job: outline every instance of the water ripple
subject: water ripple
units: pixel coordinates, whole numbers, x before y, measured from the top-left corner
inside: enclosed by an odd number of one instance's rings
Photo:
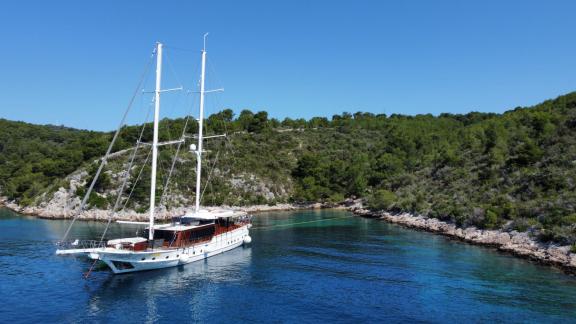
[[[170,269],[115,276],[106,270],[94,271],[89,281],[83,280],[80,275],[91,265],[87,260],[54,256],[54,243],[65,229],[67,222],[38,220],[20,217],[0,211],[0,244],[0,289],[3,295],[0,312],[3,322],[172,322],[176,321],[209,322],[329,322],[338,323],[361,322],[503,322],[569,322],[576,318],[576,279],[534,264],[489,250],[371,220],[352,218],[315,222],[322,219],[346,216],[344,212],[326,211],[263,214],[256,217],[256,226],[302,223],[294,226],[273,227],[265,231],[253,231],[253,243],[250,248],[240,248],[208,260]],[[73,233],[75,237],[96,238],[103,224],[79,222]],[[110,235],[133,235],[132,230],[114,225]]]

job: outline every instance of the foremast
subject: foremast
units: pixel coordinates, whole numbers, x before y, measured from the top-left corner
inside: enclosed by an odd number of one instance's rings
[[[156,68],[155,102],[154,117],[152,151],[152,160],[151,181],[149,219],[149,240],[153,240],[154,236],[154,219],[155,207],[156,185],[157,162],[158,148],[158,136],[159,120],[160,102],[161,84],[162,62],[162,55],[163,43],[157,43],[156,54],[157,61]]]

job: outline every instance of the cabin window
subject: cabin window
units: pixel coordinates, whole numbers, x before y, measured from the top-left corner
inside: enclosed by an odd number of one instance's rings
[[[217,221],[219,226],[224,227],[229,227],[231,224],[231,222],[229,218],[219,218]]]
[[[215,227],[213,226],[208,226],[208,227],[197,229],[191,230],[189,236],[189,241],[197,241],[207,239],[213,236],[215,232]]]
[[[165,241],[172,242],[170,241],[174,240],[176,233],[175,231],[165,230],[158,230],[158,229],[154,231],[154,239],[162,239]]]

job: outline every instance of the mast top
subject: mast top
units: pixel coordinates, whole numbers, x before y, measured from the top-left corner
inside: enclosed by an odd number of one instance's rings
[[[157,46],[154,47],[153,54],[157,54],[159,49],[159,48],[163,47],[163,44],[159,41],[157,41],[155,45]]]
[[[201,51],[206,52],[206,41],[207,37],[209,34],[209,32],[206,32],[203,37],[204,39],[203,46],[203,50]]]

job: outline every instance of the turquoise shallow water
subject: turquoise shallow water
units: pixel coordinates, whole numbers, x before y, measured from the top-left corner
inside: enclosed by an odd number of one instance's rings
[[[249,248],[239,248],[208,260],[176,268],[115,276],[105,270],[94,272],[89,280],[84,280],[81,275],[91,264],[87,261],[54,255],[55,244],[66,228],[67,221],[51,221],[19,216],[6,210],[0,210],[0,320],[6,323],[29,322],[116,322],[131,323],[154,322],[367,322],[576,322],[576,279],[551,268],[538,265],[484,248],[451,241],[443,237],[407,229],[377,221],[352,217],[344,211],[324,211],[286,212],[260,214],[255,217],[252,244]],[[104,224],[90,222],[78,222],[71,237],[97,238]],[[132,235],[137,228],[114,225],[113,234]]]

